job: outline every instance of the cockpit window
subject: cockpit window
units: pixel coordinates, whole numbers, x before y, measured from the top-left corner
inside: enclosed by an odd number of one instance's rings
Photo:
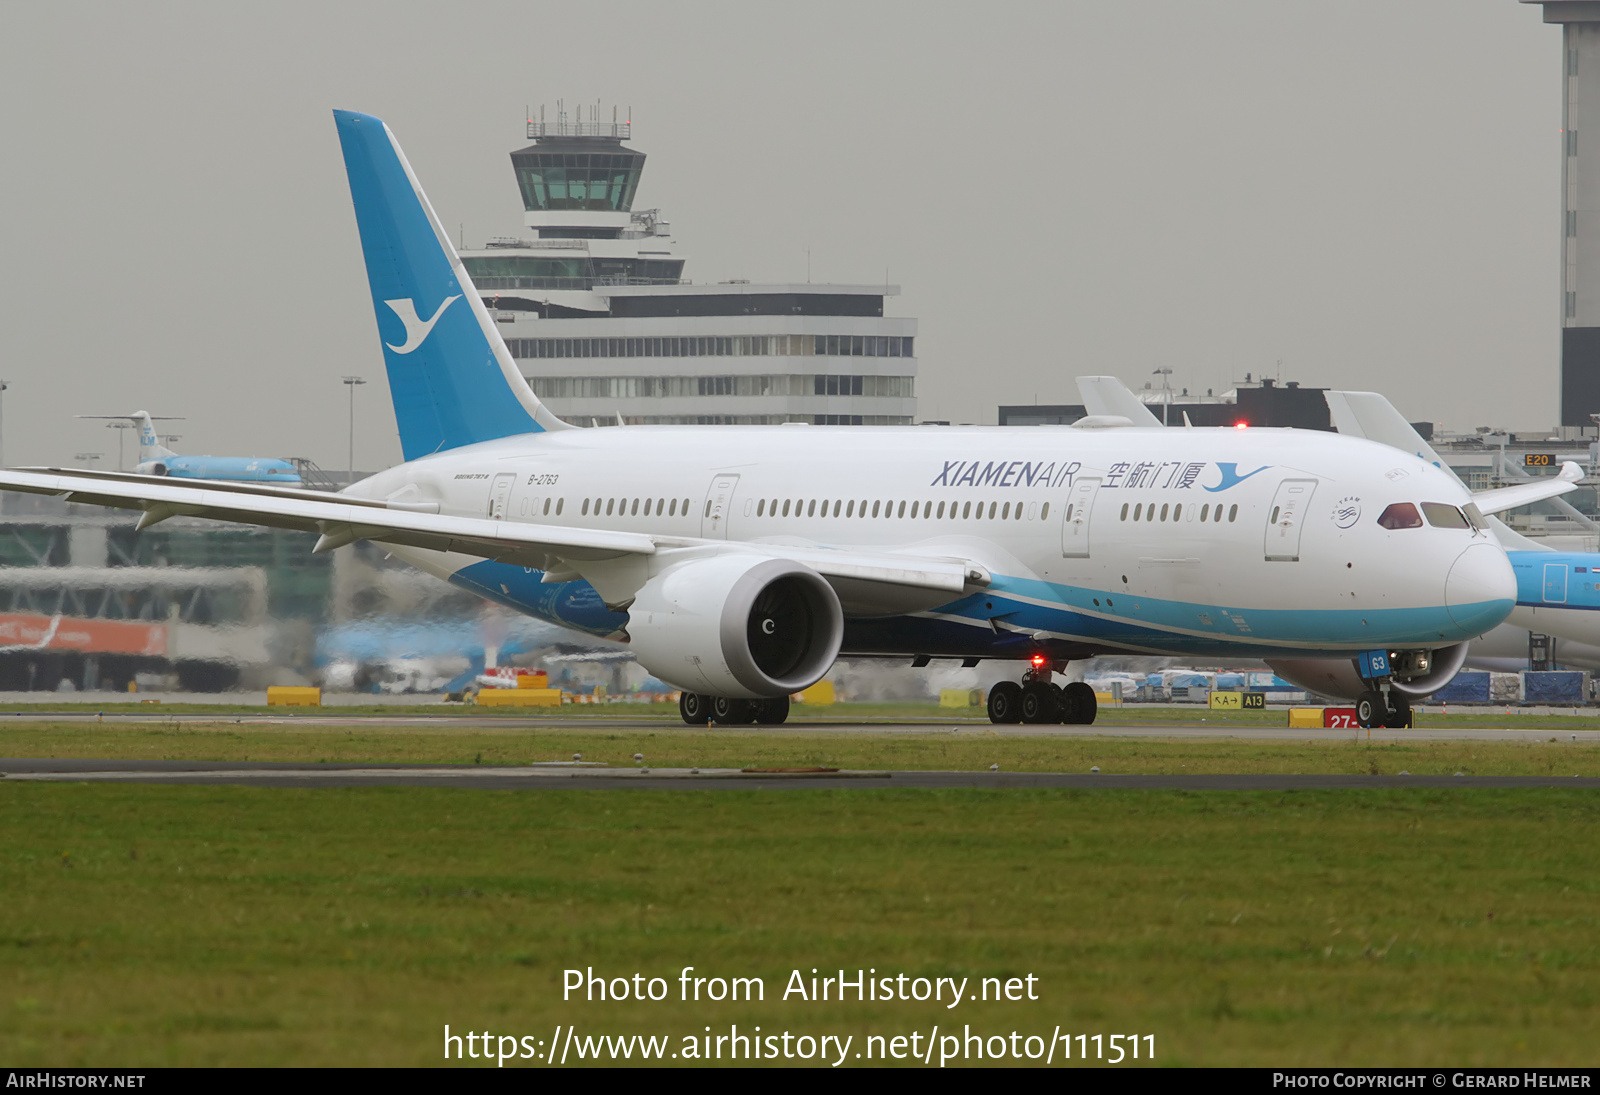
[[[1438,503],[1422,503],[1422,510],[1429,524],[1439,528],[1468,529],[1470,525],[1466,517],[1454,506]]]
[[[1393,503],[1382,512],[1378,519],[1379,526],[1391,530],[1423,527],[1423,521],[1416,508],[1412,503]]]
[[[1469,502],[1462,510],[1475,529],[1485,530],[1489,528],[1488,522],[1484,515],[1477,505]]]

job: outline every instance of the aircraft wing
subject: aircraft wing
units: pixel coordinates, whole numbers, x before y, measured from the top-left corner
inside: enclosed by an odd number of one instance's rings
[[[1517,485],[1476,492],[1472,495],[1474,504],[1485,514],[1503,512],[1509,509],[1553,498],[1574,489],[1583,476],[1583,471],[1578,464],[1568,461],[1563,463],[1557,475],[1553,477],[1542,477]]]
[[[875,613],[909,598],[930,608],[990,582],[990,571],[972,560],[881,551],[738,542],[517,522],[439,514],[418,503],[388,505],[385,501],[300,489],[46,468],[0,470],[0,489],[64,497],[67,501],[145,511],[138,527],[145,528],[173,516],[191,516],[319,533],[314,551],[327,551],[362,539],[476,556],[590,580],[609,604],[625,603],[652,573],[679,556],[696,550],[745,551],[795,560],[819,572],[834,585],[846,610]],[[653,571],[650,558],[660,557]]]
[[[1341,434],[1366,438],[1410,453],[1447,471],[1449,467],[1381,393],[1330,391],[1324,393],[1335,428]],[[1581,468],[1573,462],[1565,462],[1557,476],[1532,479],[1527,483],[1473,493],[1473,503],[1486,515],[1554,498],[1573,489],[1583,475]],[[1504,546],[1513,546],[1502,538]]]

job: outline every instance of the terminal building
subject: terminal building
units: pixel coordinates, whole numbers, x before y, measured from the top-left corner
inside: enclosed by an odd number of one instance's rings
[[[631,137],[631,122],[572,119],[558,107],[556,122],[528,121],[527,137],[536,143],[510,154],[524,209],[524,235],[490,240],[483,249],[461,251],[462,261],[530,385],[558,416],[577,425],[652,424],[751,424],[904,425],[916,421],[916,320],[885,316],[885,300],[899,293],[893,285],[755,284],[738,281],[698,285],[683,276],[686,262],[659,210],[633,208],[646,155],[622,144]]]

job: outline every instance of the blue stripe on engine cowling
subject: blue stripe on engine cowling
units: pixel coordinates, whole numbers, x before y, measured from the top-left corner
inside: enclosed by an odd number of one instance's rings
[[[513,393],[487,336],[474,313],[475,289],[459,281],[380,119],[349,111],[334,111],[346,166],[405,460],[474,443],[542,430]],[[400,355],[389,347],[407,344],[405,325],[386,301],[409,300],[420,319],[430,319],[443,306],[435,324],[415,349]]]

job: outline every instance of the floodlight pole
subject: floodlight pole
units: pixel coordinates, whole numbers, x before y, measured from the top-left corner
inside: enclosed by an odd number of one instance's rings
[[[353,442],[353,403],[355,387],[367,383],[364,379],[358,376],[345,375],[341,381],[347,386],[349,393],[349,445],[347,457],[347,487],[354,482]]]

